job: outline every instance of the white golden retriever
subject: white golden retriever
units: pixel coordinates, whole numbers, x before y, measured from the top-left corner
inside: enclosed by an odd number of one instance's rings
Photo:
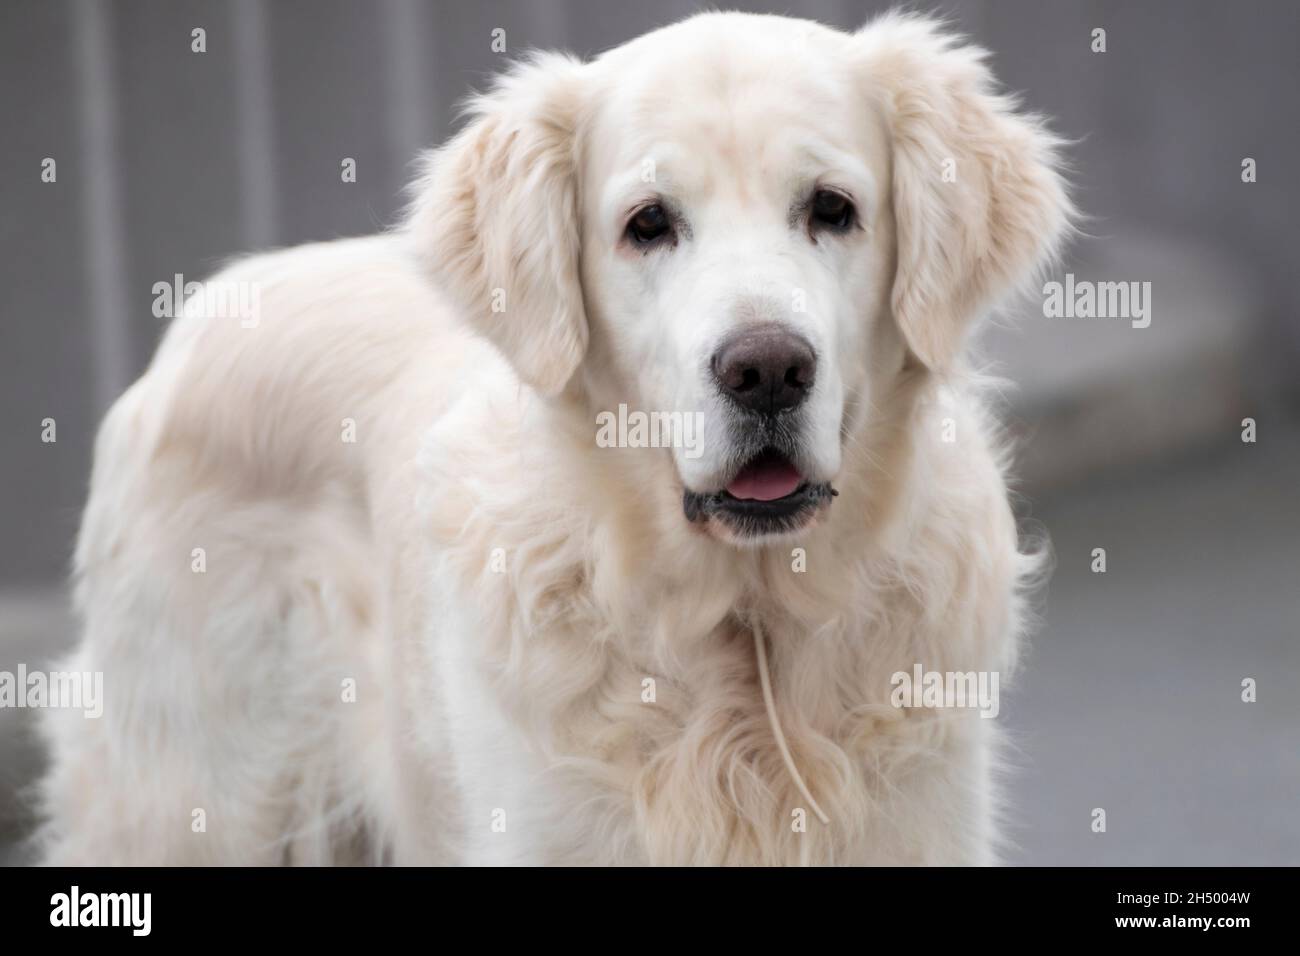
[[[891,14],[850,35],[797,19],[725,13],[697,16],[584,62],[554,54],[529,58],[473,102],[467,126],[430,158],[408,218],[393,234],[284,250],[235,263],[215,281],[257,290],[256,323],[213,314],[212,297],[193,296],[145,373],[103,422],[76,560],[85,637],[66,668],[104,673],[103,718],[55,710],[44,723],[53,759],[44,787],[46,860],[79,863],[986,863],[997,858],[997,725],[967,707],[898,705],[896,672],[999,673],[1013,666],[1022,622],[1020,593],[1038,561],[1020,550],[996,438],[964,348],[970,326],[1044,262],[1071,227],[1055,137],[996,91],[981,54],[925,19]],[[596,440],[600,416],[620,407],[699,420],[699,443],[671,448],[629,434],[618,448]]]

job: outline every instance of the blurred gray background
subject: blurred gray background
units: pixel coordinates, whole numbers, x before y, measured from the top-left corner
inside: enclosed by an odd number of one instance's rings
[[[1058,569],[1042,597],[1042,625],[1002,714],[1016,736],[1011,862],[1041,864],[1300,864],[1300,394],[1298,104],[1300,12],[1294,3],[969,1],[930,6],[992,51],[998,76],[1070,139],[1078,203],[1093,218],[1055,276],[1152,283],[1153,324],[1044,318],[1038,298],[983,336],[993,366],[1020,387],[1007,393],[1006,422],[1021,444],[1018,512],[1052,537]],[[63,585],[88,474],[92,436],[106,405],[142,370],[163,328],[151,312],[154,282],[199,278],[239,251],[373,231],[392,221],[413,156],[453,129],[455,102],[526,47],[555,47],[590,55],[696,10],[689,0],[499,0],[495,2],[260,0],[7,0],[0,8],[0,397],[0,671],[40,667],[74,636]],[[0,861],[21,863],[29,818],[18,795],[40,766],[24,711],[0,710]],[[856,28],[886,4],[837,0],[735,5]],[[1092,548],[1107,548],[1108,573],[1090,572]],[[1092,807],[1107,809],[1108,832],[1090,832]],[[357,183],[340,182],[342,158],[357,160]],[[1241,702],[1241,680],[1258,680],[1258,702]],[[1258,442],[1241,442],[1242,418],[1257,420]],[[1241,182],[1242,158],[1256,159],[1258,182]],[[57,443],[41,442],[42,419],[57,420]],[[193,28],[206,29],[207,53],[191,52]],[[493,29],[506,30],[507,55],[491,51]],[[57,160],[57,182],[40,181],[45,157]],[[1106,29],[1106,53],[1090,49],[1096,27]]]

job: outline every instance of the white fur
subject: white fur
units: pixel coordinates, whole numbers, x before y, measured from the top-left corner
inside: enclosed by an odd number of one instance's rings
[[[1009,671],[1023,625],[1019,595],[1038,559],[1020,552],[992,426],[962,348],[969,326],[1053,252],[1071,217],[1049,133],[994,92],[980,55],[921,18],[886,16],[853,35],[777,17],[710,13],[648,35],[587,64],[548,54],[522,64],[472,104],[469,125],[432,157],[405,227],[391,235],[308,246],[241,261],[220,278],[260,284],[261,323],[252,330],[191,308],[172,327],[147,373],[114,405],[101,430],[76,563],[85,637],[66,667],[105,672],[105,716],[50,711],[45,843],[50,862],[987,863],[996,859],[997,726],[970,711],[895,709],[888,699],[895,670]],[[740,547],[721,529],[684,520],[681,491],[715,484],[728,466],[716,402],[701,369],[722,334],[758,317],[794,324],[822,356],[809,416],[806,471],[835,484],[840,497],[805,531]],[[663,449],[598,449],[594,415],[622,401],[635,408],[701,410],[710,440],[698,462]],[[655,184],[691,215],[692,238],[664,254],[628,254],[619,236],[649,156]],[[787,218],[791,197],[826,179],[852,190],[865,219],[860,234],[814,242]],[[802,801],[777,750],[761,697],[750,626],[768,635],[776,708],[799,770],[832,822],[791,827]],[[193,548],[205,549],[206,572],[191,571]],[[341,441],[343,419],[356,421],[356,443]],[[804,549],[807,572],[792,571],[792,548]],[[958,181],[941,181],[949,157]]]

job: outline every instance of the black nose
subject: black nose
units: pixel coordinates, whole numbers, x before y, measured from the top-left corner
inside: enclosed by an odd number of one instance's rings
[[[814,383],[816,360],[810,344],[804,339],[781,325],[766,324],[742,328],[727,338],[713,355],[711,364],[714,376],[723,392],[742,407],[761,414],[772,414],[794,408],[803,401]]]

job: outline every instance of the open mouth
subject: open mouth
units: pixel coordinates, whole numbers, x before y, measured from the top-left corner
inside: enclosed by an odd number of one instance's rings
[[[836,493],[829,483],[809,483],[790,459],[775,448],[767,447],[749,460],[722,490],[713,493],[685,492],[683,505],[687,520],[694,522],[713,517],[721,520],[734,532],[742,536],[752,536],[798,530],[809,522],[818,509],[829,502]]]
[[[739,501],[769,503],[789,497],[803,484],[803,477],[792,462],[775,449],[765,448],[745,465],[726,487],[723,493]]]

